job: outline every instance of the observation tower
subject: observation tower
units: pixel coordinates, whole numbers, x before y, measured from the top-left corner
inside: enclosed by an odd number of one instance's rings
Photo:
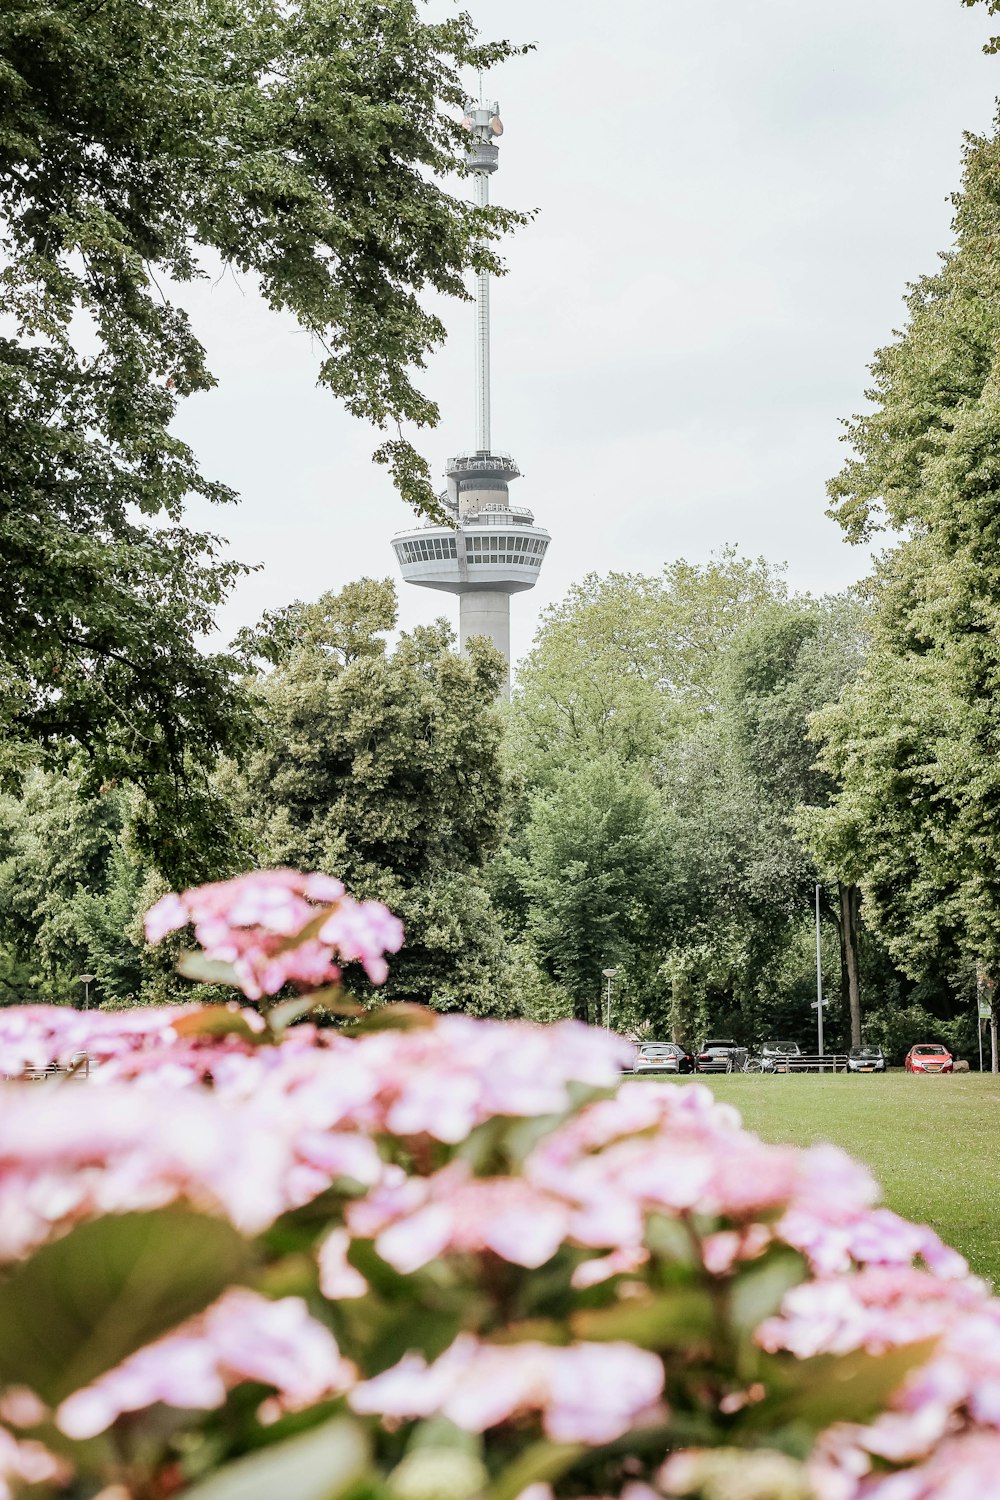
[[[459,641],[463,651],[470,637],[484,635],[492,641],[508,662],[505,696],[509,695],[510,659],[510,596],[535,586],[549,542],[549,532],[535,526],[531,510],[510,503],[508,485],[521,474],[510,454],[492,449],[490,398],[490,280],[488,272],[479,272],[475,300],[476,407],[477,413],[476,449],[458,454],[447,463],[447,488],[440,501],[450,519],[446,524],[431,522],[397,534],[392,541],[404,582],[459,595]],[[498,168],[498,139],[503,130],[497,103],[469,102],[464,122],[472,138],[466,160],[472,172],[477,206],[489,203],[489,178]]]

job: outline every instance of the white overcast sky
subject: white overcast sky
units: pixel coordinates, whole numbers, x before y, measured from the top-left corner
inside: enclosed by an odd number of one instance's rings
[[[824,483],[840,466],[839,420],[861,406],[870,356],[901,322],[904,283],[931,269],[949,240],[950,194],[959,184],[962,132],[989,129],[1000,84],[1000,59],[981,55],[990,18],[950,0],[467,0],[485,34],[536,42],[538,51],[489,75],[506,124],[494,198],[539,214],[507,244],[508,277],[493,287],[493,444],[514,453],[524,476],[511,491],[554,536],[537,588],[512,600],[513,655],[528,649],[540,609],[590,570],[656,570],[677,555],[702,562],[724,542],[787,564],[791,586],[816,592],[839,589],[867,572],[867,555],[846,545],[825,513]],[[364,576],[396,576],[389,538],[411,520],[384,472],[369,461],[378,436],[345,414],[314,382],[319,356],[308,337],[230,277],[182,291],[221,385],[186,404],[178,423],[208,472],[241,492],[238,508],[194,508],[192,518],[227,535],[233,555],[264,567],[244,582],[219,618],[225,637],[264,611]],[[475,446],[471,308],[459,303],[445,308],[450,336],[424,381],[443,409],[441,426],[420,440],[438,475],[450,453]],[[458,612],[456,599],[399,584],[403,627]]]

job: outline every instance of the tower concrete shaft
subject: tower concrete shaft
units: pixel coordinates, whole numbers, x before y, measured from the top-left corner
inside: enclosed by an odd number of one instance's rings
[[[510,594],[500,591],[464,592],[460,597],[459,630],[460,649],[464,652],[470,639],[476,636],[487,636],[508,663],[507,684],[504,696],[509,696],[510,630]]]

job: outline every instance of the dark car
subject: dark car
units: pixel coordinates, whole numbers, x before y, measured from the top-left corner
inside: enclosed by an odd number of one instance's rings
[[[695,1068],[697,1073],[708,1073],[741,1071],[746,1063],[748,1054],[746,1048],[742,1047],[733,1039],[710,1039],[705,1040],[698,1049],[695,1058]]]
[[[881,1048],[876,1046],[861,1046],[851,1048],[848,1054],[847,1069],[850,1073],[873,1072],[885,1073],[886,1069],[886,1061]]]
[[[691,1073],[694,1069],[694,1058],[684,1047],[672,1042],[645,1041],[635,1044],[635,1058],[632,1070],[637,1073],[665,1072],[670,1073]]]

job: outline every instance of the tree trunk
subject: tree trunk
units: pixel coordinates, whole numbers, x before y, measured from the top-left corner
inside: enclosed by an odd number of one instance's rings
[[[671,1002],[670,1009],[671,1039],[678,1044],[686,1042],[691,1031],[690,1020],[690,983],[686,974],[680,973],[674,975],[671,986]]]
[[[850,1014],[850,989],[847,956],[848,923],[844,920],[844,887],[838,883],[838,909],[836,922],[839,940],[840,958],[840,996],[842,1013]]]
[[[995,1074],[999,1071],[998,1066],[997,999],[992,978],[987,972],[983,963],[979,962],[977,966],[977,1025],[981,1042],[982,1034],[982,1019],[980,1012],[984,1001],[989,1005],[990,1011],[989,1021],[991,1050],[991,1072]]]
[[[859,887],[852,884],[838,883],[842,961],[846,976],[851,1032],[851,1047],[861,1046],[861,1005],[858,958],[858,936],[860,897]]]

